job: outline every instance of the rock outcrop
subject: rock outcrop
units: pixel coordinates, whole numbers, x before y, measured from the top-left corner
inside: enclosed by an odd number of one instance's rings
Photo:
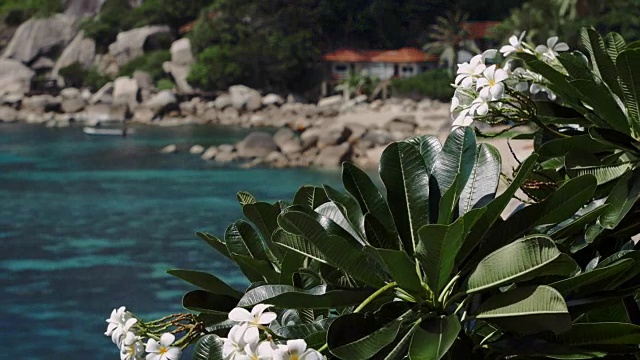
[[[190,65],[195,62],[192,52],[190,39],[186,38],[182,38],[173,42],[170,49],[171,55],[171,61],[163,63],[163,70],[167,73],[171,75],[179,91],[188,92],[193,90],[187,81]]]
[[[229,88],[229,94],[231,98],[231,103],[234,108],[240,111],[254,111],[258,109],[262,106],[262,97],[258,91],[243,85],[234,85]]]
[[[29,91],[30,87],[30,82],[35,74],[32,70],[16,60],[8,59],[0,59],[0,96],[11,94],[23,94]]]
[[[114,57],[117,65],[122,66],[131,60],[144,54],[145,48],[145,43],[149,41],[156,36],[169,36],[170,32],[170,28],[167,26],[143,26],[145,27],[138,28],[123,32],[118,34],[115,42],[109,45],[109,54]]]
[[[239,157],[244,158],[264,157],[273,151],[278,151],[278,147],[273,140],[272,135],[266,132],[257,131],[249,134],[236,146]]]
[[[94,40],[89,38],[84,38],[84,32],[81,31],[62,52],[62,53],[55,63],[52,72],[53,77],[58,75],[60,69],[71,65],[77,62],[85,68],[89,68],[93,64],[96,52],[96,45]]]
[[[138,94],[139,88],[137,82],[133,79],[129,77],[124,76],[115,79],[113,87],[113,104],[125,104],[129,106],[129,109],[133,110],[138,104]]]
[[[47,18],[32,18],[21,24],[17,30],[3,53],[2,57],[18,60],[26,64],[31,62],[41,55],[45,55],[57,48],[63,48],[70,43],[77,33],[77,20],[75,17],[62,14],[57,14]]]

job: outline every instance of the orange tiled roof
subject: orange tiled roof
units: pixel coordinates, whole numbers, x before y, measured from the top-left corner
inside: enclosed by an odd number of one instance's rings
[[[494,21],[477,21],[475,22],[468,22],[464,23],[464,27],[468,30],[470,34],[472,39],[476,40],[477,39],[482,39],[490,35],[492,28],[500,24],[500,22]]]
[[[339,62],[376,62],[399,63],[409,63],[418,62],[435,61],[437,57],[425,53],[415,48],[404,48],[396,50],[365,50],[361,51],[348,49],[340,49],[323,56],[324,61]]]

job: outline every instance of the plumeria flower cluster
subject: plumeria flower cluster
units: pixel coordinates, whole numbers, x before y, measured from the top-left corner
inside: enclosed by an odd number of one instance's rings
[[[517,66],[518,62],[511,59],[512,55],[519,53],[526,53],[537,56],[540,60],[557,69],[564,70],[557,58],[559,52],[570,50],[565,42],[559,42],[557,37],[548,38],[546,45],[539,45],[534,47],[524,41],[526,33],[524,32],[518,36],[514,35],[509,40],[509,44],[498,49],[491,49],[473,57],[470,61],[458,65],[458,69],[454,84],[456,89],[451,104],[451,111],[454,126],[468,126],[475,120],[481,120],[492,123],[503,121],[527,121],[533,110],[531,102],[527,100],[529,95],[545,94],[552,102],[557,96],[548,89],[546,80],[542,76],[527,69]],[[503,66],[491,63],[496,57],[499,52],[506,60]]]
[[[229,313],[228,318],[236,323],[230,330],[226,338],[222,338],[222,355],[225,360],[320,360],[327,359],[318,351],[307,347],[306,343],[303,339],[288,340],[285,344],[277,343],[269,330],[268,325],[276,319],[277,313],[265,311],[273,305],[263,304],[258,304],[250,311],[243,308],[235,308]]]
[[[123,306],[113,310],[110,316],[106,321],[108,323],[105,335],[110,337],[120,351],[120,360],[176,360],[180,359],[183,347],[188,345],[190,341],[196,338],[199,330],[198,323],[192,314],[177,314],[147,323],[142,322]],[[174,334],[185,332],[184,337],[177,341]],[[171,327],[173,331],[168,331]]]

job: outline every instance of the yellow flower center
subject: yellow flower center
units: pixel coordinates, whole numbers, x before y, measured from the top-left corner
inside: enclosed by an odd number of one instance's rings
[[[292,360],[298,360],[299,358],[298,354],[293,354],[291,358],[289,359]]]
[[[169,350],[166,347],[162,346],[161,346],[159,350],[159,354],[161,354],[161,355],[166,353]]]
[[[490,81],[489,79],[489,86],[494,86],[496,83],[495,79],[491,79]]]

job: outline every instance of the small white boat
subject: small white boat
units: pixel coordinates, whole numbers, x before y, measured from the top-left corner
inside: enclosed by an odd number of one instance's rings
[[[88,135],[94,135],[117,136],[125,136],[130,134],[135,131],[132,129],[118,129],[110,128],[88,127],[84,127],[82,132]]]

